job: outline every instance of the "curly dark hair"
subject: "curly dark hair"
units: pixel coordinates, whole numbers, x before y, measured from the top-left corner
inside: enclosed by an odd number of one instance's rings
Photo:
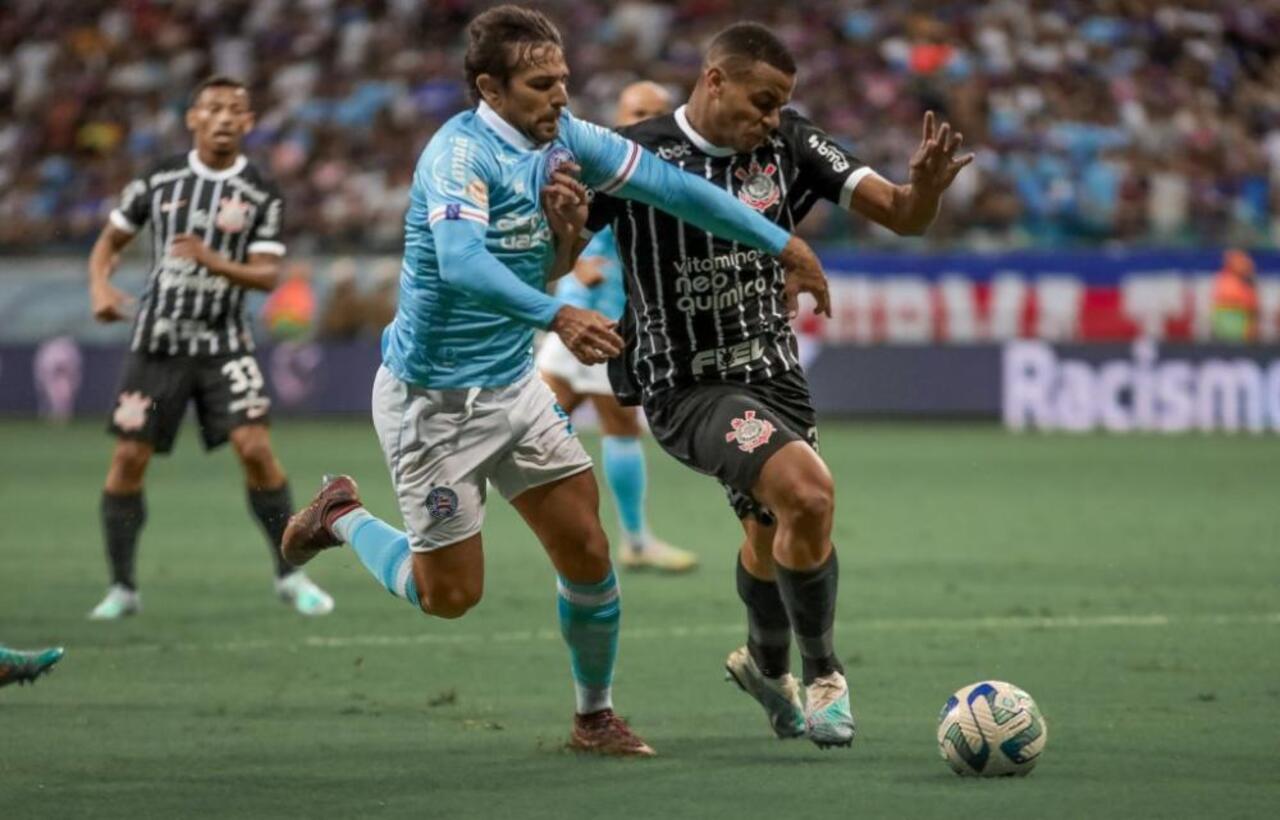
[[[559,31],[549,19],[538,11],[514,5],[501,5],[488,10],[474,18],[467,27],[468,43],[464,64],[469,93],[474,103],[481,98],[475,81],[481,74],[489,74],[505,84],[522,64],[540,57],[538,53],[543,47],[550,45],[562,50],[563,44]]]

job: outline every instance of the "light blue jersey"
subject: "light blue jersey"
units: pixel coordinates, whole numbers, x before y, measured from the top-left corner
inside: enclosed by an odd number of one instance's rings
[[[588,287],[572,274],[565,275],[557,283],[556,296],[573,306],[597,311],[612,320],[618,320],[624,311],[626,300],[623,270],[611,227],[606,227],[593,236],[581,255],[581,259],[595,258],[599,260],[604,278],[598,285]]]
[[[383,360],[390,371],[405,382],[432,389],[487,388],[513,384],[533,370],[532,342],[535,328],[548,328],[565,301],[546,293],[546,278],[554,258],[554,239],[540,204],[540,191],[557,165],[570,160],[580,165],[582,182],[598,191],[651,204],[714,233],[777,254],[790,235],[715,186],[663,162],[620,135],[561,112],[557,139],[538,146],[482,102],[477,109],[456,114],[432,138],[416,165],[407,216],[397,315],[383,334]]]

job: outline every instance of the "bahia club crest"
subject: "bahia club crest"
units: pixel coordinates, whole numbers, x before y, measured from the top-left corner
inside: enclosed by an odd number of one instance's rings
[[[738,168],[735,172],[735,176],[744,183],[738,193],[739,199],[755,210],[763,212],[778,202],[780,198],[779,188],[773,177],[778,168],[772,163],[762,167],[754,158],[747,169]]]

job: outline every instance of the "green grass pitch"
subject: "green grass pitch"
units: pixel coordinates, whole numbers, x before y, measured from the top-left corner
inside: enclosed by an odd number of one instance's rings
[[[538,546],[501,500],[488,508],[486,600],[461,622],[430,620],[384,593],[345,549],[318,558],[311,574],[338,597],[333,616],[305,621],[272,598],[265,547],[248,515],[237,469],[227,451],[205,458],[188,428],[174,457],[153,463],[139,564],[146,612],[118,625],[90,623],[84,617],[106,586],[96,509],[110,443],[95,423],[58,428],[9,421],[0,425],[0,642],[22,647],[61,642],[69,651],[61,666],[35,686],[0,689],[0,816],[5,818],[380,817],[482,818],[1087,817],[1272,817],[1280,799],[1280,440],[1254,437],[1016,437],[990,427],[825,424],[823,446],[838,483],[836,538],[843,566],[837,642],[851,678],[860,733],[852,749],[821,752],[806,741],[774,740],[757,706],[721,678],[723,657],[744,639],[731,571],[739,532],[718,488],[650,447],[651,519],[658,535],[698,551],[704,566],[689,577],[623,575],[624,623],[616,692],[618,707],[661,754],[655,761],[584,760],[562,751],[573,704],[565,654],[556,631],[553,576]],[[1037,770],[1026,780],[970,781],[954,776],[936,754],[936,712],[953,689],[982,678],[1008,679],[1033,693],[1049,721],[1049,744]],[[299,500],[309,496],[323,470],[357,474],[372,510],[393,517],[395,508],[372,428],[352,423],[281,423],[273,434]]]

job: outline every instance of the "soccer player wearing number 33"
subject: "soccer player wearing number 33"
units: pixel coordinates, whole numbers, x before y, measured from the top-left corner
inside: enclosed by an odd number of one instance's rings
[[[292,518],[284,540],[285,558],[300,565],[323,549],[346,542],[387,590],[432,616],[459,618],[481,600],[484,574],[481,532],[488,482],[514,506],[543,545],[557,573],[557,608],[577,694],[571,747],[603,754],[646,756],[654,753],[613,711],[611,691],[620,617],[618,588],[598,511],[598,490],[590,460],[547,386],[535,374],[531,347],[535,329],[553,330],[580,361],[592,365],[619,354],[623,342],[606,316],[567,304],[546,292],[548,277],[568,272],[577,230],[586,219],[586,194],[574,173],[588,186],[663,209],[712,233],[780,258],[790,274],[825,301],[825,278],[810,248],[715,186],[680,171],[606,129],[575,119],[566,108],[568,75],[558,31],[542,14],[505,5],[478,15],[468,27],[467,81],[477,107],[454,116],[436,133],[418,160],[408,213],[398,312],[383,337],[383,360],[373,390],[373,416],[407,532],[392,527],[365,511],[350,477],[329,478],[311,504]]]
[[[194,401],[204,446],[210,450],[230,440],[245,473],[249,506],[266,534],[275,569],[276,594],[304,615],[323,615],[334,609],[331,597],[281,558],[279,544],[293,508],[286,476],[272,449],[267,431],[269,401],[244,312],[246,291],[274,289],[285,247],[281,240],[283,202],[275,188],[240,151],[241,140],[254,124],[246,87],[233,79],[216,75],[202,82],[193,92],[185,123],[194,136],[195,150],[160,162],[128,185],[94,246],[89,261],[89,289],[93,316],[104,323],[126,319],[132,299],[109,282],[121,252],[147,223],[152,229],[152,268],[131,336],[130,351],[108,427],[116,441],[101,501],[101,515],[111,576],[109,592],[89,616],[95,620],[113,620],[141,610],[134,569],[138,537],[146,516],[142,482],[152,454],[170,452],[188,404]]]

